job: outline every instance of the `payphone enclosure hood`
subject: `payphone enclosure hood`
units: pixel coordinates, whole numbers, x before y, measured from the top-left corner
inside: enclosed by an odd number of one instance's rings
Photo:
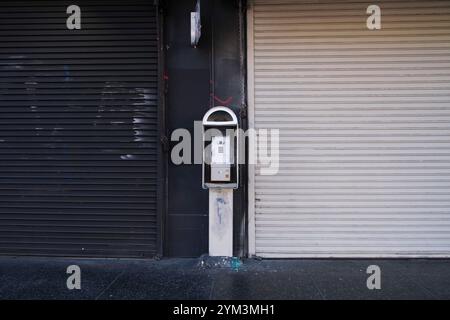
[[[226,107],[219,106],[210,109],[204,116],[202,122],[204,127],[205,126],[238,126],[238,121],[237,117],[234,112],[230,109]]]

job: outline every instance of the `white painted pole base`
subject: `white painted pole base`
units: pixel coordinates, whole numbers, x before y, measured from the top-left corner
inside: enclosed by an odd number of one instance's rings
[[[233,189],[209,189],[209,256],[216,256],[233,257]]]

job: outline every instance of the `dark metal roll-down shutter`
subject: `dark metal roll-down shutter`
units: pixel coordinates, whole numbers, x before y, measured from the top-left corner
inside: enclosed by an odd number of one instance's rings
[[[146,257],[155,255],[157,238],[158,104],[158,74],[157,15],[153,1],[96,1],[79,0],[75,2],[63,1],[0,1],[0,255],[88,256],[115,257]],[[81,8],[81,30],[69,30],[66,25],[67,7],[74,4]]]

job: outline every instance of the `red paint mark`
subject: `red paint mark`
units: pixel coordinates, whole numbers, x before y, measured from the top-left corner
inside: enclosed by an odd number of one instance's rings
[[[233,97],[229,97],[225,100],[223,100],[218,97],[214,95],[213,97],[215,101],[223,105],[223,106],[227,106],[233,101]]]

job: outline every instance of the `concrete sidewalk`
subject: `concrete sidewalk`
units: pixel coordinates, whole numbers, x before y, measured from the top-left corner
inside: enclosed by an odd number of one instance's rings
[[[43,258],[0,258],[0,299],[450,299],[450,260],[262,260],[244,260],[242,265],[237,269],[225,268],[200,268],[198,259],[131,260],[73,259]],[[368,290],[366,286],[367,275],[366,270],[369,265],[378,265],[382,270],[381,290]],[[67,275],[66,268],[73,263],[81,267],[81,290],[68,290],[66,286]]]

